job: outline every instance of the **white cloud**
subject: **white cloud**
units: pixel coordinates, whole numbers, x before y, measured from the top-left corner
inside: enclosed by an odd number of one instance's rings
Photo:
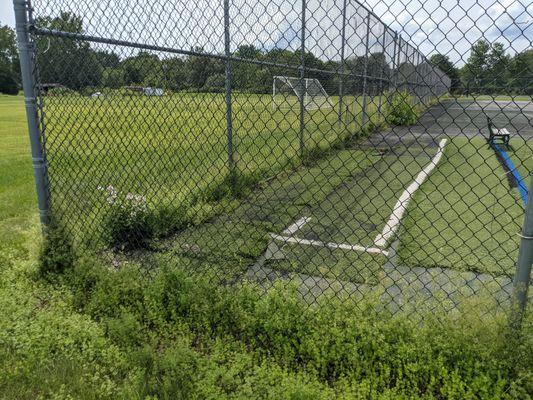
[[[368,0],[364,3],[385,23],[407,40],[416,45],[427,56],[437,52],[449,55],[453,62],[460,66],[467,60],[472,43],[482,38],[503,43],[510,54],[533,47],[533,4],[529,0]],[[87,33],[124,40],[188,49],[199,46],[210,52],[223,52],[223,13],[222,0],[178,0],[174,1],[118,0],[35,0],[36,15],[55,15],[60,11],[70,11],[83,16]],[[301,2],[290,0],[231,0],[230,12],[231,20],[232,50],[241,44],[252,44],[261,48],[284,46],[294,49],[299,48]],[[307,0],[307,48],[324,59],[339,59],[341,50],[342,8],[343,0]],[[347,40],[346,55],[362,55],[365,51],[366,22],[367,14],[356,0],[346,0],[348,5],[345,31]],[[373,19],[369,44],[374,52],[385,46],[385,51],[392,54],[391,33],[385,26]],[[3,15],[8,15],[6,10],[11,7],[11,2],[3,0],[0,10]]]

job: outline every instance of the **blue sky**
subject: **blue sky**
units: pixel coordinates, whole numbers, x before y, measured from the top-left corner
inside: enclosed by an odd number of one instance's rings
[[[383,21],[420,49],[427,56],[437,52],[447,54],[457,66],[462,66],[468,57],[471,44],[482,37],[490,42],[501,41],[510,54],[533,47],[533,2],[529,0],[403,0],[367,0],[361,2],[372,10]],[[206,51],[222,51],[221,45],[222,29],[221,1],[203,0],[176,0],[163,7],[157,2],[153,3],[150,15],[138,11],[147,6],[145,0],[33,0],[38,15],[53,14],[70,7],[75,13],[82,7],[88,33],[189,49],[195,45],[202,45]],[[299,1],[285,0],[232,0],[232,36],[234,44],[253,44],[261,48],[270,48],[281,43],[295,49],[299,47]],[[308,0],[308,28],[310,33],[307,47],[326,58],[338,58],[340,45],[341,5],[344,0]],[[364,35],[366,30],[361,22],[365,18],[359,14],[356,0],[347,0],[350,6],[347,36],[351,38],[348,52],[360,54],[363,42],[358,38]],[[0,23],[14,26],[14,21],[11,0],[0,0]],[[371,42],[379,42],[383,29],[375,26],[377,30],[371,38]],[[114,10],[120,10],[120,15],[108,12],[115,6]]]
[[[8,25],[14,27],[14,21],[13,6],[11,1],[9,0],[1,0],[0,3],[0,24],[3,25]]]

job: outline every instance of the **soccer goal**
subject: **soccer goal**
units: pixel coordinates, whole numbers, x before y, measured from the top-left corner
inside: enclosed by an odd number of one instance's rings
[[[273,109],[289,109],[298,108],[300,103],[300,99],[303,99],[303,103],[306,110],[314,110],[324,108],[332,108],[331,102],[326,92],[318,79],[310,78],[301,79],[297,77],[278,76],[274,76],[273,85]]]

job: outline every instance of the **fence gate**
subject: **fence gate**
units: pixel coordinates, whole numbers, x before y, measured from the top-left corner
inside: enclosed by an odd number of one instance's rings
[[[251,280],[267,288],[275,282],[294,284],[309,304],[331,293],[341,298],[372,296],[391,309],[413,311],[435,307],[454,310],[475,302],[480,315],[507,308],[515,298],[521,310],[527,305],[532,256],[533,208],[528,201],[533,130],[533,7],[517,0],[503,4],[471,1],[466,8],[454,2],[422,0],[408,4],[386,0],[312,0],[134,1],[13,0],[41,219],[45,227],[63,226],[78,247],[118,269],[130,265],[155,274],[162,261],[227,285]]]

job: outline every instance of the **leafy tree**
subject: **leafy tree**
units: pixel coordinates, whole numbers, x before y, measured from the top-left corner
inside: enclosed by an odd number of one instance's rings
[[[368,60],[367,69],[367,75],[380,78],[389,78],[391,74],[390,67],[386,60],[385,54],[382,52],[371,53]],[[377,95],[380,90],[384,90],[385,88],[383,81],[379,80],[372,80],[370,86],[370,93]]]
[[[224,65],[222,61],[206,57],[194,56],[189,56],[186,62],[187,82],[189,87],[192,88],[199,89],[203,88],[209,76],[211,75],[224,73]],[[204,49],[200,47],[192,49],[199,53],[203,53]]]
[[[433,65],[437,67],[449,77],[451,81],[450,90],[453,93],[458,91],[461,83],[460,80],[459,69],[454,66],[447,55],[439,54],[435,54],[430,57],[429,62]]]
[[[510,89],[515,93],[522,94],[533,95],[533,50],[526,50],[526,51],[516,54],[513,58],[509,60],[508,71],[509,71],[508,78],[508,84]]]
[[[96,86],[101,82],[102,69],[96,53],[87,41],[55,38],[38,37],[36,41],[37,47],[37,55],[39,60],[41,80],[46,83],[60,83],[72,89],[78,90],[88,86]],[[76,33],[84,33],[82,18],[68,12],[63,12],[57,17],[41,17],[36,19],[36,25],[39,27]]]
[[[150,73],[152,75],[160,70],[160,59],[155,55],[142,51],[135,56],[127,58],[120,64],[124,71],[124,79],[126,84],[143,84]]]
[[[487,82],[487,74],[489,67],[489,54],[491,47],[489,43],[484,40],[480,40],[472,45],[471,52],[466,64],[461,70],[461,73],[463,84],[467,89],[467,91],[478,91],[482,88],[483,82]]]
[[[19,87],[12,72],[7,68],[3,68],[5,67],[0,65],[0,93],[14,95],[18,94]]]
[[[5,26],[0,26],[0,92],[8,94],[17,94],[20,82],[19,61],[14,31],[7,25]]]
[[[485,93],[514,93],[527,91],[531,84],[533,68],[533,51],[529,50],[518,54],[513,58],[509,57],[505,52],[504,44],[497,42],[490,44],[485,41],[479,41],[472,46],[470,57],[467,62],[460,72],[463,85],[467,90]]]
[[[344,93],[357,94],[362,92],[363,86],[362,84],[363,80],[359,77],[364,74],[364,68],[365,62],[364,57],[360,56],[356,56],[345,59],[345,72],[351,75],[347,76],[344,83]]]
[[[238,62],[232,64],[232,69],[234,80],[234,87],[241,90],[254,92],[263,87],[263,82],[261,82],[262,75],[260,74],[261,66],[246,62]],[[239,58],[253,60],[259,60],[263,59],[263,55],[261,51],[252,45],[241,45],[234,55]]]
[[[225,84],[225,75],[223,74],[213,74],[208,77],[203,88],[202,87],[203,91],[208,92],[221,92],[224,90]]]
[[[187,85],[187,78],[186,63],[184,59],[179,57],[173,57],[166,59],[162,60],[162,68],[164,73],[164,77],[163,81],[159,86],[168,89],[176,91],[185,89]]]
[[[96,51],[95,54],[96,58],[103,69],[104,68],[118,68],[120,64],[120,58],[117,54],[113,52],[101,51]]]
[[[106,87],[113,88],[119,88],[124,85],[125,79],[124,74],[124,70],[121,68],[105,68],[102,72],[102,85]]]
[[[486,82],[484,86],[488,92],[492,93],[499,92],[506,92],[505,88],[508,76],[508,67],[510,59],[505,53],[504,44],[496,42],[492,46],[488,57],[487,64]]]

